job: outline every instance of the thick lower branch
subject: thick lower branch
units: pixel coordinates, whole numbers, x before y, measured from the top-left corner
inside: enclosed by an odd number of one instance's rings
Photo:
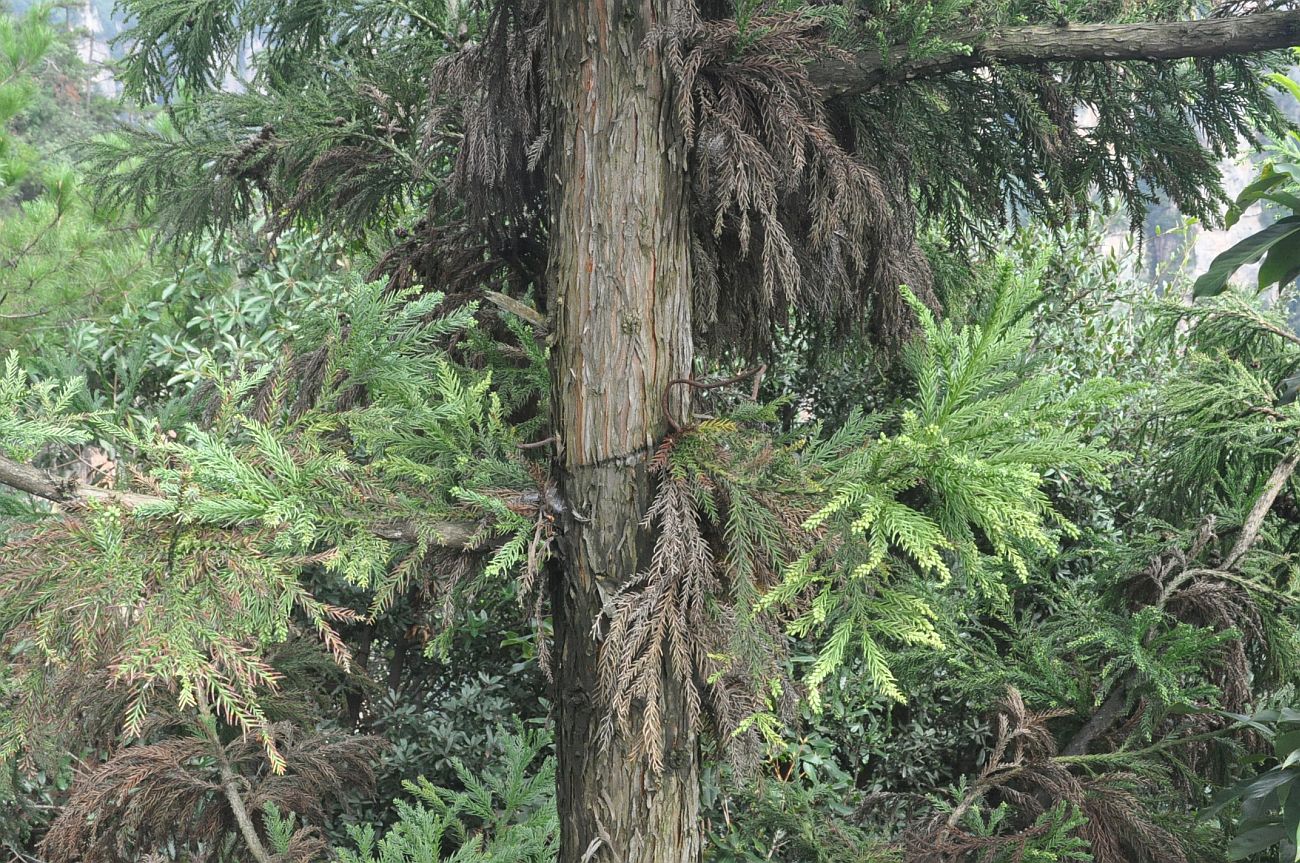
[[[238,788],[238,780],[224,757],[219,767],[222,787],[242,837],[251,854],[258,863],[272,863],[273,858],[262,843]]]
[[[70,508],[81,507],[92,501],[111,503],[130,508],[162,503],[165,499],[155,496],[100,488],[70,480],[57,479],[45,470],[0,455],[0,484]],[[475,545],[481,537],[481,526],[478,522],[449,520],[420,525],[398,521],[375,525],[369,529],[376,537],[395,542],[418,543],[423,535],[433,535],[435,546],[465,549]],[[519,500],[531,499],[526,495]]]
[[[1189,21],[1116,24],[1038,25],[1011,28],[966,38],[970,51],[956,50],[918,58],[907,57],[907,46],[895,46],[886,56],[877,51],[862,52],[848,59],[822,59],[808,66],[811,79],[829,97],[860,95],[888,85],[994,65],[1032,65],[1057,62],[1164,61],[1191,58],[1211,58],[1284,49],[1300,45],[1300,11],[1283,11]]]

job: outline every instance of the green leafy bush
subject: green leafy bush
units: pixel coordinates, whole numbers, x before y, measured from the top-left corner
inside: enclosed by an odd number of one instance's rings
[[[554,805],[555,764],[553,758],[543,753],[550,747],[547,736],[535,731],[498,735],[500,761],[481,772],[472,772],[459,762],[454,764],[460,789],[441,788],[423,779],[405,784],[412,801],[396,801],[397,820],[382,834],[371,825],[349,828],[353,847],[336,849],[340,863],[552,863],[558,848],[558,822]]]

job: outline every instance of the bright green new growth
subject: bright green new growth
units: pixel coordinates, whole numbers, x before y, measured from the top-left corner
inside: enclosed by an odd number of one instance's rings
[[[1033,339],[1028,312],[1039,296],[1038,272],[1016,273],[1008,260],[993,271],[990,311],[981,323],[957,329],[949,323],[937,324],[926,309],[915,302],[923,333],[907,350],[907,360],[919,388],[898,417],[865,419],[858,414],[828,438],[810,443],[803,456],[811,463],[824,462],[826,473],[818,480],[825,501],[804,524],[819,540],[786,569],[781,583],[759,602],[762,609],[803,601],[788,631],[798,637],[824,637],[823,646],[806,679],[812,704],[819,704],[818,688],[857,650],[880,691],[901,702],[905,698],[888,666],[885,644],[942,645],[933,624],[935,613],[917,586],[927,581],[943,585],[956,575],[964,587],[999,602],[1006,600],[1005,575],[1026,579],[1030,559],[1055,552],[1058,533],[1072,534],[1074,528],[1054,510],[1043,486],[1048,471],[1071,472],[1088,481],[1104,484],[1103,468],[1116,459],[1071,419],[1117,395],[1117,385],[1101,379],[1062,394],[1062,380],[1025,362]]]
[[[91,436],[86,427],[94,415],[74,413],[73,408],[84,387],[84,381],[75,380],[64,383],[52,381],[33,381],[22,368],[18,355],[11,353],[5,360],[0,385],[0,453],[19,461],[29,460],[43,447],[49,445],[72,445],[86,442]]]

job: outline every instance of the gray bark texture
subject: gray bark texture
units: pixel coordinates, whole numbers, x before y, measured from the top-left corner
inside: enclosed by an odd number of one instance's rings
[[[973,49],[968,53],[950,52],[919,58],[909,58],[903,45],[890,52],[888,58],[878,52],[863,52],[849,59],[824,59],[809,66],[810,78],[829,97],[860,95],[893,84],[994,65],[1032,65],[1055,62],[1094,61],[1168,60],[1218,57],[1283,49],[1300,45],[1300,10],[1188,21],[1109,24],[1036,25],[1004,29],[984,35],[974,34],[964,39]]]

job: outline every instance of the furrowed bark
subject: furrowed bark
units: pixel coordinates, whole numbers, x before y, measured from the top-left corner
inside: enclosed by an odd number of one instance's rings
[[[553,584],[558,767],[557,788],[561,830],[560,863],[695,863],[701,854],[697,737],[687,725],[682,690],[667,678],[662,712],[666,769],[657,776],[620,739],[599,747],[596,734],[605,712],[597,686],[600,627],[608,599],[648,564],[652,539],[642,522],[653,492],[646,463],[666,428],[661,398],[670,380],[687,376],[691,366],[690,265],[684,159],[659,58],[644,47],[645,35],[668,18],[674,0],[550,0],[548,23],[551,93],[554,107],[550,186],[551,216],[548,279],[555,337],[552,358],[558,470],[569,509]]]
[[[877,51],[862,52],[849,59],[823,59],[808,66],[811,79],[829,98],[864,94],[884,86],[997,64],[1020,65],[1076,61],[1172,60],[1190,58],[1211,58],[1281,49],[1300,45],[1300,10],[1178,22],[1153,22],[1122,24],[1039,25],[1011,28],[967,38],[971,52],[947,52],[921,58],[908,58],[906,46],[897,46],[889,52],[890,60]]]

